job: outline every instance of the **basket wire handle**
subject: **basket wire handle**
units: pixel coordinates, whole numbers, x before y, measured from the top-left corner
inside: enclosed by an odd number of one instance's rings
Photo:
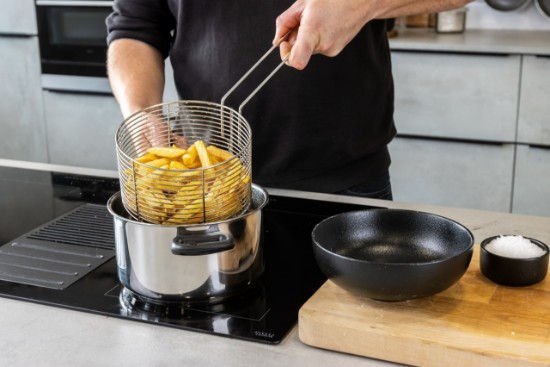
[[[225,101],[230,94],[261,64],[280,44],[292,31],[289,31],[275,42],[273,45],[238,81],[227,92],[221,99],[221,105],[224,106]],[[242,110],[246,103],[262,88],[281,67],[287,62],[290,55],[289,52],[283,59],[279,65],[262,81],[239,106],[238,112],[242,115]]]

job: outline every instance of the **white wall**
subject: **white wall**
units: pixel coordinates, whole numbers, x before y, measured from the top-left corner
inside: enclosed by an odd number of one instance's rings
[[[529,0],[529,4],[525,7],[516,11],[506,12],[496,10],[487,5],[486,0],[476,0],[467,6],[468,10],[467,17],[466,29],[495,29],[518,30],[533,30],[550,31],[550,18],[546,17],[539,13],[535,5],[534,0]]]

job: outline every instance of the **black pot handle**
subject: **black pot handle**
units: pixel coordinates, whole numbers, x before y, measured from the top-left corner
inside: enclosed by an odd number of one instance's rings
[[[193,256],[207,255],[227,251],[233,249],[235,245],[232,238],[220,232],[217,225],[212,225],[208,229],[192,231],[182,227],[177,227],[177,233],[172,242],[171,251],[174,255]]]

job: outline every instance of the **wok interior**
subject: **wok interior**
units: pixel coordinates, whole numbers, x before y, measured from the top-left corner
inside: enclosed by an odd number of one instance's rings
[[[375,209],[346,213],[332,217],[321,223],[315,230],[315,238],[320,246],[329,251],[342,256],[363,261],[381,263],[426,263],[440,261],[461,254],[473,245],[473,238],[470,232],[463,226],[446,218],[431,214],[412,211],[389,209]]]

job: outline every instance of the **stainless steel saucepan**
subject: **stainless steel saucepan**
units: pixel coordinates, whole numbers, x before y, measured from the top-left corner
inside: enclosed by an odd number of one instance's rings
[[[216,303],[245,289],[261,276],[263,269],[263,262],[261,244],[262,209],[268,203],[268,195],[266,190],[253,183],[251,204],[247,212],[237,217],[214,223],[179,226],[161,226],[134,220],[126,210],[119,192],[108,200],[107,208],[114,217],[116,254],[119,279],[123,286],[138,296],[158,301],[179,302],[185,304]]]

